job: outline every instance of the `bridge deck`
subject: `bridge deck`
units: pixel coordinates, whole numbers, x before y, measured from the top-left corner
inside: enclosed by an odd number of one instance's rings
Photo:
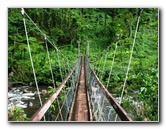
[[[81,59],[81,68],[79,73],[79,77],[78,81],[75,81],[76,86],[75,91],[74,98],[69,112],[68,121],[91,121],[96,120],[95,118],[93,119],[92,107],[90,99],[89,92],[87,89],[87,85],[91,85],[89,84],[85,84],[88,82],[84,81],[87,79],[85,73],[85,60],[83,56]],[[51,105],[57,97],[65,84],[71,76],[74,71],[75,71],[77,64],[63,81],[59,87],[56,90],[47,100],[36,112],[31,118],[30,120],[33,121],[40,121]],[[92,73],[91,76],[93,76],[96,81],[100,87],[100,88],[103,92],[106,97],[120,118],[121,120],[126,121],[132,121],[132,120],[128,115],[126,111],[117,103],[115,98],[109,92],[104,86],[91,68],[90,69]],[[78,72],[77,70],[76,72]],[[80,63],[79,64],[80,66]],[[107,106],[108,108],[108,105]]]
[[[74,103],[74,107],[72,113],[73,111],[73,116],[71,120],[74,121],[89,121],[89,112],[88,105],[86,85],[85,80],[85,76],[84,71],[85,73],[84,61],[84,57],[82,57],[81,70],[80,77],[77,90],[76,93],[76,98]]]

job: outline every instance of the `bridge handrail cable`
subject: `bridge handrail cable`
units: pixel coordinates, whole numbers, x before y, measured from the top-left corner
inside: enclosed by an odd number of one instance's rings
[[[79,61],[79,58],[76,64],[72,70],[68,75],[62,82],[60,85],[55,91],[46,101],[36,112],[31,118],[30,121],[40,121],[46,112],[57,97],[63,88],[66,83],[73,73],[77,67],[77,65]]]
[[[132,121],[132,120],[127,113],[120,105],[120,104],[116,102],[116,100],[107,89],[101,82],[95,73],[92,69],[88,61],[87,56],[86,58],[86,62],[88,62],[86,65],[86,70],[92,73],[92,76],[94,76],[94,78],[99,86],[100,88],[101,90],[102,88],[103,93],[111,104],[116,112],[120,118],[121,120],[128,121]],[[89,82],[88,86],[89,85],[90,87],[90,81],[87,80],[87,84]],[[87,77],[88,79],[88,74]],[[87,70],[88,69],[90,70]]]

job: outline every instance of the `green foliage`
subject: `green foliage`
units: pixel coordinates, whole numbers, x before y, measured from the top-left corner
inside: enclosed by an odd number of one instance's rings
[[[65,90],[64,90],[66,86],[65,85],[63,90],[62,88],[62,90],[58,96],[58,98],[51,104],[50,108],[50,112],[54,113],[54,114],[58,113],[59,109],[58,105],[62,105],[66,96],[65,94]],[[48,87],[48,92],[47,92],[49,96],[55,92],[55,89],[51,86]],[[56,82],[56,84],[58,87],[61,83],[60,82]]]
[[[8,112],[8,120],[11,121],[28,121],[29,119],[29,117],[28,119],[23,109],[19,107],[15,106],[11,108]]]
[[[113,54],[118,34],[119,36],[118,46],[116,54],[108,90],[112,93],[120,96],[125,77],[126,72],[131,51],[132,44],[136,26],[138,9],[136,8],[127,8],[123,9],[113,8],[61,8],[28,8],[24,10],[47,36],[59,47],[60,52],[58,52],[59,60],[55,49],[48,43],[49,50],[54,78],[56,82],[60,82],[62,80],[60,70],[61,69],[63,78],[67,75],[75,64],[78,56],[78,46],[77,41],[80,41],[81,48],[81,55],[85,55],[87,48],[87,41],[90,41],[89,57],[91,65],[102,80],[103,85],[107,85],[110,70],[112,63]],[[141,17],[131,64],[125,90],[125,96],[132,96],[134,101],[142,103],[141,107],[137,113],[137,117],[132,116],[134,120],[145,120],[145,118],[150,121],[158,121],[158,43],[158,9],[154,8],[144,8]],[[20,9],[9,8],[8,13],[8,66],[9,72],[13,71],[15,76],[11,77],[13,81],[22,81],[28,83],[34,81],[27,45],[22,18],[20,11]],[[52,81],[48,59],[43,36],[41,34],[31,22],[26,17],[26,22],[32,55],[33,60],[38,82],[39,83],[52,85]],[[132,101],[123,101],[123,107],[132,115],[136,107],[130,107]],[[107,46],[110,46],[107,59],[104,70],[103,69]],[[51,108],[54,112],[58,107],[55,101]],[[54,89],[50,87],[49,94],[53,93]],[[65,95],[61,95],[59,99],[63,100]],[[133,94],[136,90],[138,93]],[[63,53],[64,57],[59,53]],[[65,59],[68,58],[69,62]]]
[[[143,120],[154,121],[158,121],[158,62],[158,13],[157,9],[144,9],[142,14],[138,32],[137,34],[136,43],[130,67],[129,73],[126,84],[125,92],[124,97],[130,96],[134,97],[130,100],[124,100],[122,105],[131,116],[134,120],[138,120],[145,121]],[[131,12],[124,16],[124,14],[130,10],[125,9],[124,13],[120,12],[115,17],[114,23],[114,27],[117,33],[120,34],[120,39],[119,41],[114,64],[108,89],[110,92],[119,96],[121,95],[121,91],[124,84],[125,76],[127,69],[130,53],[131,55],[131,48],[133,39],[132,36],[134,35],[137,18],[134,13]],[[113,52],[115,48],[115,43],[112,43],[105,66],[104,72],[103,70],[105,55],[107,54],[99,55],[100,48],[95,51],[91,50],[90,55],[90,59],[97,61],[90,64],[94,67],[99,77],[104,85],[107,85],[110,68],[112,64]],[[131,104],[131,100],[140,103],[140,108],[137,108],[136,116],[132,116],[135,114],[136,106]],[[96,48],[92,44],[90,48]],[[131,29],[129,25],[132,25]],[[155,12],[154,17],[152,16]],[[99,63],[101,65],[96,65]],[[93,55],[97,55],[96,57]]]
[[[56,110],[57,108],[58,110],[58,106],[56,101],[55,101],[51,104],[50,108],[50,112],[55,112]],[[55,92],[55,89],[51,86],[48,87],[48,92],[47,92],[49,96]]]

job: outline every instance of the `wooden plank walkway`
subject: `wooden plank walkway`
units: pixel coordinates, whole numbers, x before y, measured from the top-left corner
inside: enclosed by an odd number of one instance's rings
[[[74,103],[74,107],[72,112],[73,112],[72,114],[73,116],[71,120],[74,121],[89,121],[89,111],[88,106],[87,93],[85,79],[85,72],[84,61],[84,57],[82,57],[81,68],[80,78],[79,80],[78,87],[76,93],[76,98]]]
[[[93,119],[92,108],[90,99],[89,92],[87,89],[85,70],[85,57],[82,57],[81,60],[81,68],[79,73],[79,79],[75,82],[76,86],[75,90],[74,97],[69,113],[68,117],[68,121],[92,121],[96,119]],[[46,101],[37,111],[31,118],[30,121],[40,121],[51,105],[57,97],[62,89],[75,70],[77,66],[77,64],[63,81],[61,84],[56,90]],[[132,121],[132,120],[128,115],[126,111],[117,103],[115,98],[109,92],[101,82],[93,70],[90,68],[93,77],[94,76],[96,80],[96,81],[100,87],[106,97],[122,121]]]

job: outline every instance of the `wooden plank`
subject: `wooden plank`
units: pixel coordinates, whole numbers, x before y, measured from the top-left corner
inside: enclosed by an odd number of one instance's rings
[[[76,97],[74,107],[72,113],[73,111],[73,118],[70,120],[75,121],[89,121],[89,109],[88,105],[87,92],[85,80],[85,72],[84,57],[82,57],[81,67],[81,71],[79,80],[79,84],[77,90],[76,96],[74,97]]]

